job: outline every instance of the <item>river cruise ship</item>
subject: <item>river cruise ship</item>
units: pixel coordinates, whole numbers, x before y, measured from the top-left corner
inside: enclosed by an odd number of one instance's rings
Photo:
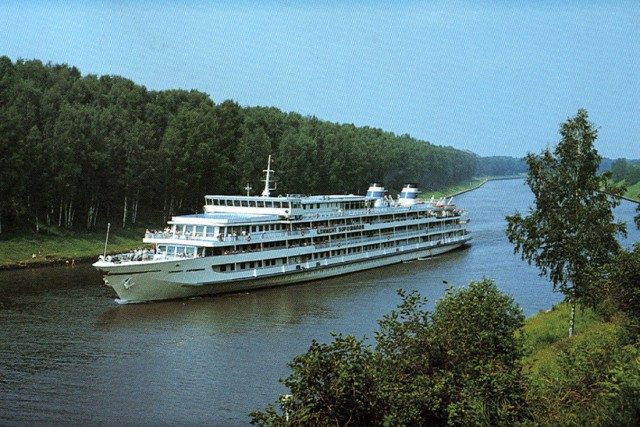
[[[174,216],[163,231],[147,231],[143,239],[144,247],[128,253],[110,256],[103,255],[93,266],[102,273],[105,284],[113,288],[122,303],[144,302],[243,291],[315,280],[437,255],[458,248],[470,240],[468,214],[454,205],[451,199],[419,201],[417,185],[406,184],[397,199],[392,199],[381,185],[372,183],[365,195],[333,195],[311,196],[297,195],[271,196],[270,179],[273,172],[269,166],[265,172],[265,188],[260,196],[205,195],[204,213]]]

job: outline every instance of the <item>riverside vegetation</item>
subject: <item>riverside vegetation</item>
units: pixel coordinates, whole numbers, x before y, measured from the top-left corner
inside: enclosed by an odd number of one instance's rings
[[[561,304],[526,321],[512,299],[498,291],[491,280],[483,279],[465,288],[454,290],[438,302],[433,313],[422,309],[425,301],[417,294],[400,293],[402,302],[397,309],[379,321],[375,347],[363,339],[335,334],[331,343],[325,344],[314,341],[306,353],[296,357],[289,363],[292,373],[281,382],[291,391],[263,410],[250,413],[252,424],[264,426],[386,425],[403,426],[452,425],[499,425],[636,426],[640,420],[640,353],[638,349],[638,314],[623,310],[608,298],[596,309],[585,309],[575,323],[576,335],[567,338],[565,325],[570,316],[570,306]],[[640,252],[635,252],[635,280],[640,279]],[[635,303],[639,303],[636,289]]]
[[[363,339],[335,334],[329,345],[313,341],[307,353],[295,357],[289,365],[293,372],[281,382],[291,391],[272,405],[250,414],[252,424],[264,426],[304,425],[412,426],[431,425],[595,425],[637,426],[640,420],[640,243],[631,251],[623,250],[614,237],[625,232],[624,224],[613,223],[612,211],[625,189],[610,182],[612,173],[596,174],[601,160],[593,145],[598,136],[584,109],[561,126],[561,141],[553,152],[547,148],[540,156],[528,154],[529,171],[527,181],[536,199],[528,217],[518,213],[508,217],[506,234],[522,257],[537,266],[565,296],[568,303],[549,313],[540,314],[527,322],[512,298],[500,292],[489,278],[472,283],[466,288],[449,291],[449,295],[436,302],[434,312],[424,310],[425,301],[416,293],[400,293],[402,301],[398,308],[380,320],[374,347]],[[581,306],[581,314],[576,321],[576,306]],[[568,320],[569,336],[564,332]]]

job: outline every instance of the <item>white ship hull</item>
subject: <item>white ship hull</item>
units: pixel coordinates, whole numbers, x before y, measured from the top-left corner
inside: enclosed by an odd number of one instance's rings
[[[103,281],[117,293],[120,303],[131,303],[186,298],[244,291],[292,284],[321,279],[438,255],[458,248],[470,240],[470,236],[466,235],[441,244],[433,242],[409,245],[328,259],[290,264],[259,270],[255,269],[231,274],[212,272],[211,259],[207,257],[177,260],[120,264],[97,262],[94,266],[105,274]]]

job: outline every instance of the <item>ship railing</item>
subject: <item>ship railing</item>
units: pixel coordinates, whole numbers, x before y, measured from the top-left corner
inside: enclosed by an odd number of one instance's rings
[[[211,242],[215,241],[227,243],[242,243],[278,240],[297,239],[305,237],[313,237],[335,235],[337,234],[333,230],[346,226],[344,225],[337,225],[333,226],[314,228],[303,228],[285,231],[269,231],[236,235],[218,236],[202,236],[198,234],[163,232],[149,232],[144,235],[149,239],[174,239],[192,241],[195,243],[199,241],[206,242]],[[450,225],[429,225],[416,232],[421,233],[425,231],[429,233],[443,231],[447,231],[465,228],[466,224],[454,224]],[[346,227],[362,225],[366,222],[348,224]],[[360,230],[348,230],[344,232],[356,232]]]
[[[427,228],[427,231],[429,234],[433,232],[459,230],[467,228],[464,225],[467,225],[465,224],[463,225],[456,225],[438,226],[432,226]]]
[[[155,250],[136,250],[125,253],[109,255],[105,258],[101,255],[99,259],[104,259],[108,262],[112,262],[118,264],[123,263],[147,261],[163,260],[182,259],[186,257],[193,257],[190,255],[169,255],[165,253],[156,253]]]
[[[387,206],[375,208],[370,208],[350,210],[340,210],[332,212],[323,212],[320,217],[322,218],[364,217],[368,216],[372,218],[379,214],[398,213],[412,212],[417,211],[426,213],[428,217],[440,218],[461,216],[466,210],[456,208],[452,209],[445,209],[445,206],[432,206],[419,204],[421,205],[403,206]],[[303,218],[311,220],[320,218],[316,215],[308,213],[303,215]]]

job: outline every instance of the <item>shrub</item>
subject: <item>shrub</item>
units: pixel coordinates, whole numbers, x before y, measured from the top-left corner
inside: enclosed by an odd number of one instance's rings
[[[373,349],[351,336],[334,335],[330,345],[313,342],[307,353],[296,357],[290,365],[293,371],[283,382],[291,391],[291,395],[280,399],[277,408],[270,404],[264,412],[252,412],[252,423],[265,426],[292,425],[504,425],[517,423],[526,415],[525,384],[520,363],[524,348],[522,335],[516,332],[523,326],[524,316],[511,297],[502,294],[491,280],[484,279],[456,291],[450,290],[449,295],[439,301],[433,313],[424,310],[425,300],[415,292],[408,294],[400,291],[401,304],[379,322],[380,328],[376,334],[377,346]]]

